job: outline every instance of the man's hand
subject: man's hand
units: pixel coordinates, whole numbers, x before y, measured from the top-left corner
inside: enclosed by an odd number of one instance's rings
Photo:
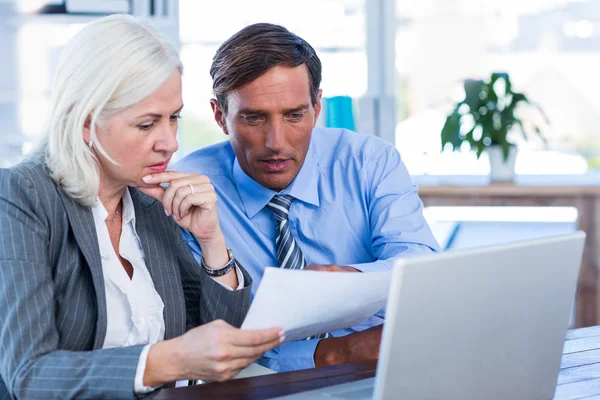
[[[279,328],[275,328],[260,330],[243,330],[235,328],[220,319],[190,330],[182,336],[152,345],[149,352],[143,381],[145,386],[155,387],[168,382],[183,379],[188,379],[210,381],[225,381],[233,378],[244,368],[261,357],[263,353],[281,344],[284,340],[283,331]]]
[[[337,272],[362,272],[355,268],[347,266],[341,266],[334,264],[329,264],[325,265],[321,264],[310,264],[303,269],[306,270],[318,271]]]
[[[353,362],[374,360],[378,360],[383,325],[379,325],[368,329],[364,331],[354,333],[346,336],[335,338],[322,339],[317,346],[314,355],[315,366],[319,367]]]

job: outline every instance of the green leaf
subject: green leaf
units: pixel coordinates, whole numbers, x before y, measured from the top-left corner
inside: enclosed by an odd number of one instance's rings
[[[486,147],[482,141],[479,141],[477,144],[477,150],[476,155],[477,159],[479,159],[481,155],[486,148]]]
[[[505,140],[500,144],[502,148],[503,154],[503,158],[505,163],[508,160],[510,152],[510,150],[513,145]]]
[[[510,79],[508,73],[502,72],[495,72],[491,74],[490,83],[490,87],[493,89],[494,84],[499,80],[503,80],[505,84],[505,92],[500,95],[504,96],[508,94],[512,93]]]
[[[441,137],[442,151],[447,143],[451,144],[453,150],[459,148],[463,140],[460,136],[460,120],[461,116],[456,108],[447,118],[441,132]]]
[[[483,92],[488,93],[485,89],[485,83],[480,80],[476,80],[468,79],[464,81],[465,98],[463,102],[469,106],[471,112],[477,112],[477,111],[482,103],[483,105],[483,101],[479,95]]]
[[[522,101],[526,103],[529,103],[529,101],[527,97],[522,93],[514,93],[513,96],[511,104],[512,105],[516,106],[518,103]]]

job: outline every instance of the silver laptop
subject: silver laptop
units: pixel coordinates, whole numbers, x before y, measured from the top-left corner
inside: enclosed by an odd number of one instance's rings
[[[386,400],[397,399],[512,399],[551,399],[554,395],[565,335],[569,321],[585,239],[583,231],[569,235],[484,248],[450,252],[398,261],[393,273],[376,377],[283,397],[287,399],[368,399]]]

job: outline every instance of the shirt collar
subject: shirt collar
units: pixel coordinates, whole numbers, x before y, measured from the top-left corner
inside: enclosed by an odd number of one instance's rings
[[[258,212],[264,208],[274,195],[278,193],[261,185],[245,173],[242,169],[236,156],[233,167],[233,176],[236,184],[248,218],[253,218]],[[316,160],[311,143],[304,162],[297,176],[288,187],[278,194],[287,194],[292,196],[296,199],[315,206],[319,206],[318,185],[318,174]]]
[[[129,188],[126,189],[122,198],[123,204],[122,216],[123,224],[127,224],[131,221],[135,227],[135,211],[132,199]]]

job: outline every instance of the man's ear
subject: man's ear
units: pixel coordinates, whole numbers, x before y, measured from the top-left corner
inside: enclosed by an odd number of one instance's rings
[[[321,102],[322,96],[322,91],[320,88],[317,95],[317,101],[314,107],[315,112],[314,117],[314,124],[316,125],[318,119],[322,108]]]
[[[221,106],[217,100],[213,98],[213,99],[210,100],[211,107],[214,115],[214,118],[216,122],[222,130],[226,136],[227,135],[229,134],[227,128],[225,114]]]

